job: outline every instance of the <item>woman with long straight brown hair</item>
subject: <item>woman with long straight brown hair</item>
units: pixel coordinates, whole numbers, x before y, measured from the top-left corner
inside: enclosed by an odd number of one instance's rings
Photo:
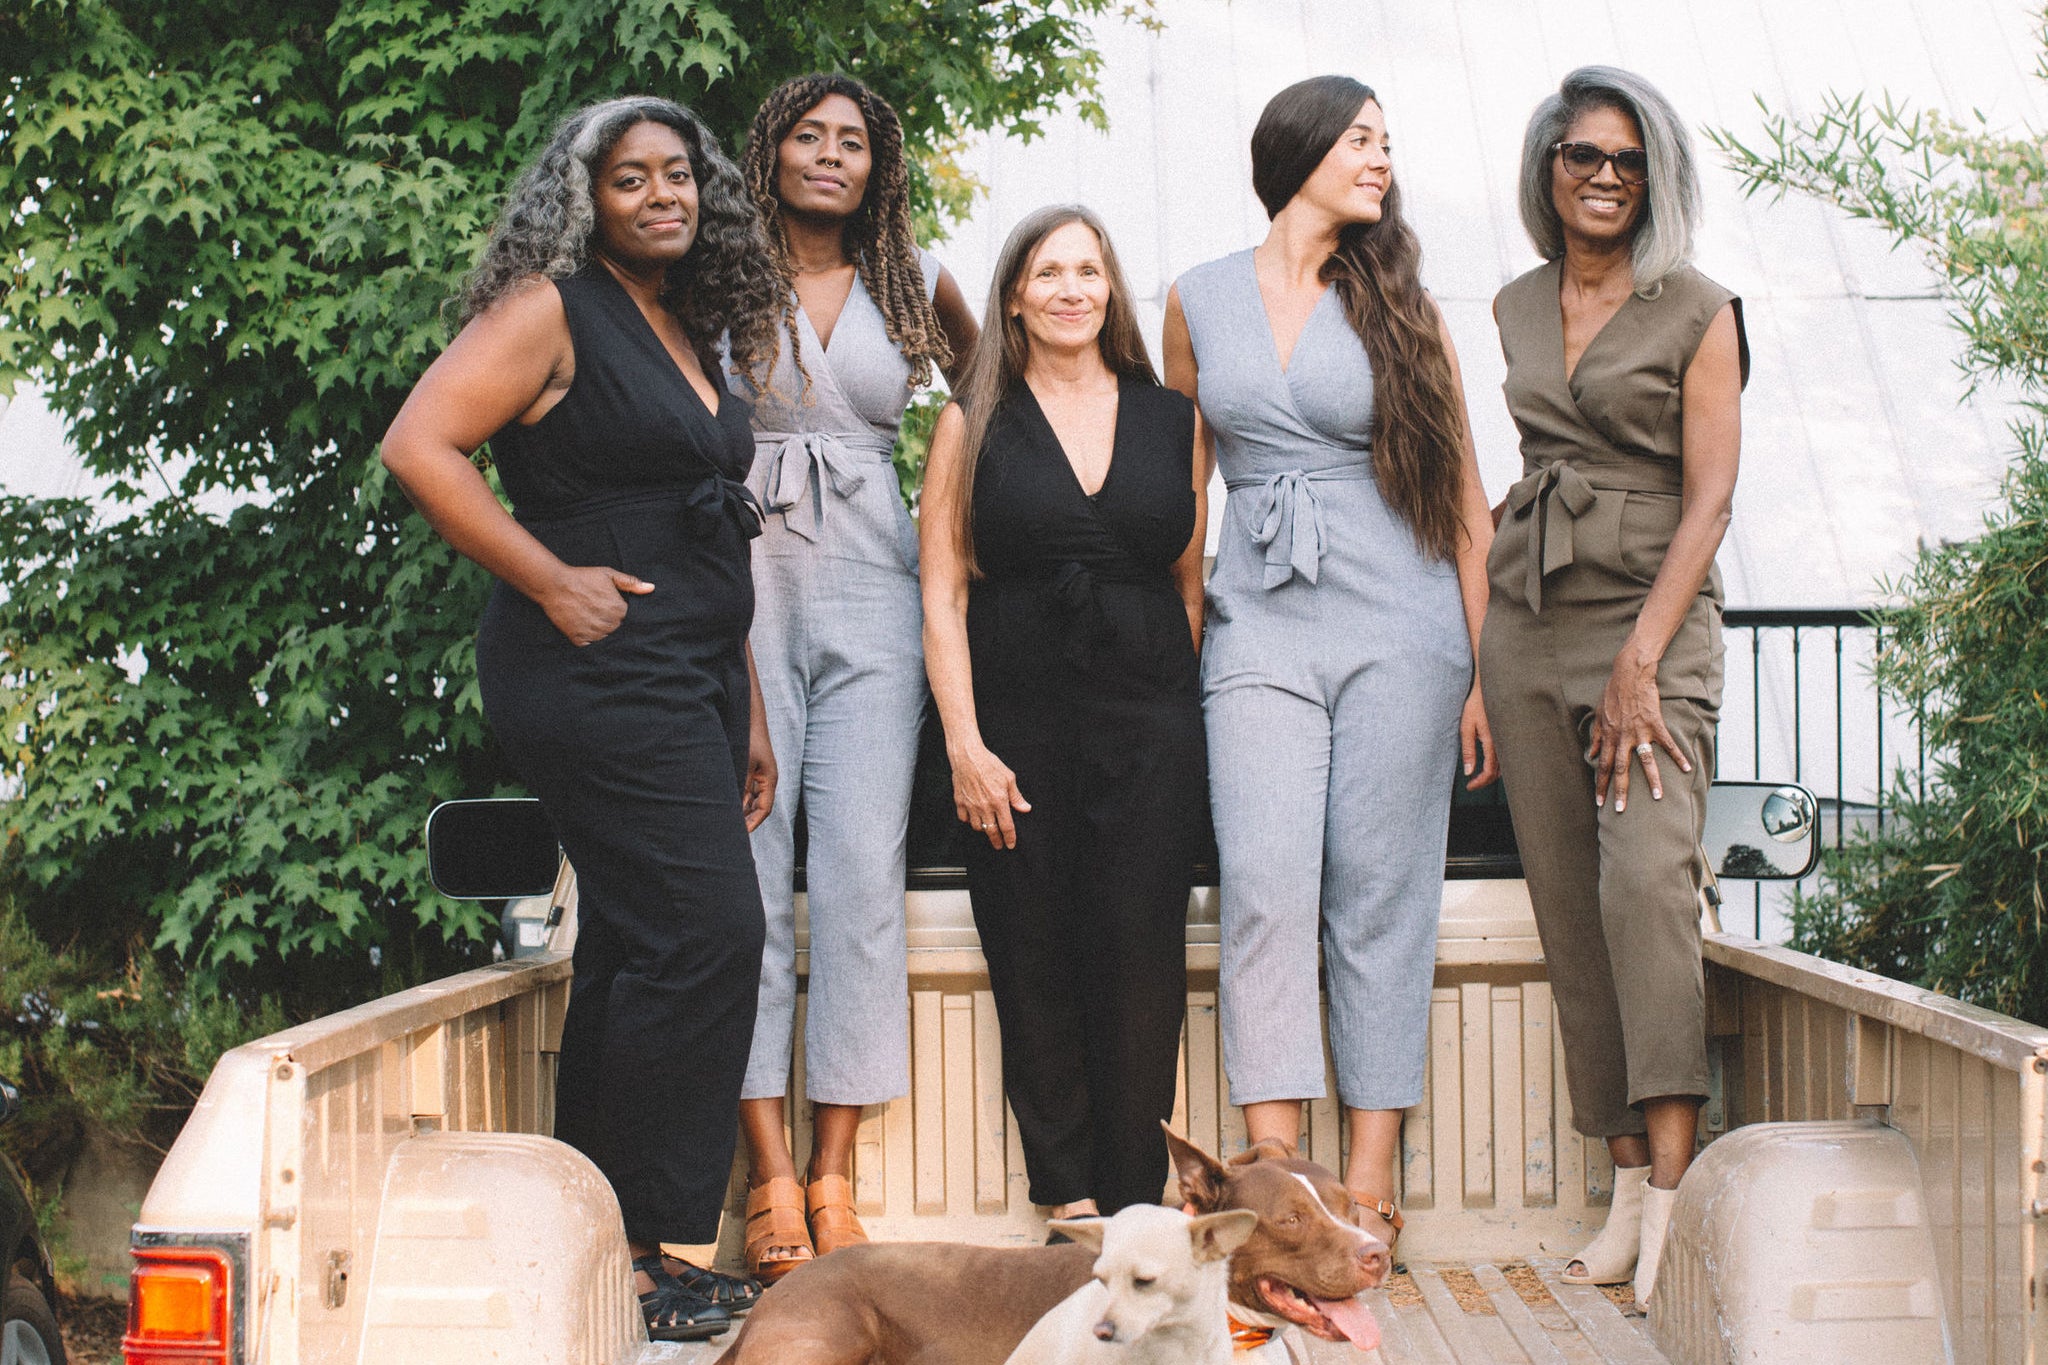
[[[1204,497],[1194,404],[1156,381],[1107,232],[1086,208],[1041,209],[1014,229],[998,260],[982,327],[955,402],[943,411],[934,432],[920,512],[926,663],[953,767],[956,813],[982,837],[970,840],[969,888],[1000,1021],[1005,1088],[1019,1127],[1034,1201],[1064,1218],[1160,1200],[1169,1167],[1160,1122],[1171,1114],[1185,986],[1184,923],[1203,784],[1203,728],[1197,680]]]
[[[1262,244],[1187,272],[1169,295],[1165,328],[1166,381],[1200,402],[1230,492],[1212,581],[1203,679],[1221,879],[1221,1008],[1226,1072],[1252,1141],[1299,1142],[1300,1101],[1325,1093],[1316,981],[1320,935],[1336,1074],[1350,1134],[1344,1174],[1366,1227],[1391,1242],[1399,1227],[1394,1166],[1403,1109],[1420,1101],[1453,761],[1476,787],[1496,777],[1471,657],[1485,610],[1490,517],[1471,444],[1455,356],[1438,309],[1419,284],[1419,244],[1401,216],[1384,112],[1372,89],[1345,76],[1320,76],[1284,89],[1267,104],[1252,138],[1253,186],[1273,223]]]

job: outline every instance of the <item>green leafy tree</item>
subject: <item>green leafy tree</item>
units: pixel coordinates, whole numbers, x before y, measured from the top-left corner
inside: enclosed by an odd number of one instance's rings
[[[760,98],[779,80],[810,69],[843,69],[876,85],[901,111],[925,214],[958,213],[974,191],[951,154],[975,130],[1024,132],[1064,97],[1100,121],[1088,20],[1132,8],[1110,0],[980,4],[957,0],[466,0],[22,0],[0,18],[0,386],[30,380],[46,389],[89,468],[113,484],[118,510],[11,499],[0,511],[0,778],[6,779],[4,874],[37,930],[107,945],[114,961],[138,941],[172,956],[206,981],[250,991],[289,985],[299,1008],[318,1008],[473,956],[488,930],[479,911],[426,891],[417,832],[431,802],[508,783],[478,709],[470,639],[486,576],[449,552],[381,475],[374,444],[411,383],[447,340],[442,305],[476,255],[511,176],[565,111],[589,100],[640,90],[689,102],[734,146]]]
[[[1722,133],[1716,139],[1752,190],[1811,193],[1885,227],[1899,244],[1922,252],[1947,282],[1965,345],[1961,363],[1969,384],[2000,378],[2017,386],[2024,416],[2012,425],[2015,449],[1998,504],[1978,537],[1928,548],[1886,594],[1897,604],[1875,614],[1886,634],[1875,672],[1880,686],[1909,705],[1925,736],[1930,764],[1924,789],[1904,772],[1891,784],[1884,830],[1858,838],[1825,866],[1820,891],[1794,908],[1795,946],[2038,1021],[2048,1018],[2048,595],[2048,165],[2048,146],[2038,134],[2002,135],[1977,117],[1967,124],[1935,113],[1853,98],[1833,100],[1810,118],[1769,117],[1763,144],[1753,149]]]

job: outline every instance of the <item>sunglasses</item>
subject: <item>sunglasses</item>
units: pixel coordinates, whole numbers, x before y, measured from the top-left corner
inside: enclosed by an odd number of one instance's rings
[[[1551,150],[1558,153],[1566,173],[1576,179],[1588,180],[1598,173],[1604,163],[1611,162],[1618,178],[1627,185],[1645,184],[1649,176],[1649,160],[1647,151],[1641,148],[1622,148],[1610,153],[1588,142],[1567,141],[1553,144]]]

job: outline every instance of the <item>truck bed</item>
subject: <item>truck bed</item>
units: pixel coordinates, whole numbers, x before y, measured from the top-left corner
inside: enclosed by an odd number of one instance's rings
[[[198,1243],[223,1250],[235,1268],[237,1365],[354,1365],[359,1360],[385,1175],[416,1136],[437,1133],[547,1133],[552,1129],[553,1074],[571,967],[559,937],[550,952],[436,982],[245,1045],[224,1057],[144,1204],[134,1238],[139,1249]],[[1409,1274],[1383,1292],[1383,1362],[1660,1361],[1644,1322],[1599,1291],[1557,1284],[1558,1261],[1604,1220],[1612,1178],[1604,1147],[1573,1132],[1547,978],[1523,888],[1509,881],[1448,881],[1431,1014],[1425,1101],[1407,1117],[1401,1165]],[[1917,1158],[1955,1361],[2018,1365],[2048,1360],[2048,1238],[2048,1030],[1790,951],[1716,932],[1705,942],[1712,1090],[1702,1126],[1708,1138],[1765,1121],[1862,1120],[1905,1134]],[[910,895],[912,1093],[865,1116],[855,1146],[856,1199],[872,1236],[885,1240],[1035,1242],[1044,1237],[1002,1098],[993,1005],[963,893],[919,891]],[[1206,891],[1191,904],[1187,942],[1190,994],[1176,1127],[1211,1152],[1240,1151],[1245,1134],[1221,1076],[1215,1005],[1216,908]],[[1333,1100],[1310,1105],[1304,1145],[1326,1165],[1340,1162],[1342,1125]],[[736,1163],[720,1263],[737,1262],[745,1173]],[[800,1040],[790,1116],[801,1152],[808,1140]],[[649,1347],[639,1360],[711,1361],[717,1350]],[[1358,1354],[1315,1345],[1312,1361],[1335,1365]],[[608,1343],[584,1359],[617,1359]]]
[[[1651,1339],[1644,1316],[1635,1312],[1626,1285],[1615,1292],[1561,1283],[1562,1259],[1540,1258],[1527,1262],[1411,1262],[1384,1287],[1366,1296],[1383,1331],[1380,1349],[1364,1355],[1349,1347],[1300,1336],[1295,1340],[1307,1349],[1304,1365],[1579,1365],[1662,1365],[1666,1358]],[[710,1365],[726,1347],[724,1341],[663,1349],[642,1359],[680,1365]]]

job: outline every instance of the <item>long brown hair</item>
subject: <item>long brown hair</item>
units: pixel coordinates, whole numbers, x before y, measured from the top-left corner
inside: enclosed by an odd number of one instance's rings
[[[981,454],[995,412],[1014,385],[1023,381],[1032,344],[1021,319],[1010,314],[1024,275],[1039,248],[1053,232],[1078,221],[1096,237],[1110,288],[1104,323],[1096,341],[1103,360],[1113,374],[1157,385],[1158,381],[1131,302],[1131,293],[1106,229],[1092,210],[1077,204],[1041,207],[1019,222],[1004,243],[995,265],[979,336],[954,395],[966,418],[956,534],[970,577],[981,577],[972,535],[974,485]]]
[[[778,190],[780,145],[796,122],[831,94],[843,95],[858,107],[867,128],[872,169],[861,202],[842,228],[842,243],[882,317],[886,334],[912,368],[908,382],[914,390],[931,383],[934,368],[945,368],[954,357],[926,291],[913,231],[901,123],[890,103],[860,82],[840,74],[810,74],[785,81],[768,96],[756,113],[740,163],[748,191],[766,227],[770,260],[785,281],[783,328],[800,376],[807,385],[810,378],[801,354],[794,296],[794,271],[789,261]],[[758,392],[767,376],[749,378]]]
[[[1381,498],[1409,525],[1422,551],[1448,561],[1460,549],[1464,534],[1460,513],[1464,427],[1461,403],[1441,336],[1437,311],[1419,284],[1420,243],[1402,217],[1399,179],[1391,178],[1377,223],[1350,223],[1340,230],[1337,248],[1320,268],[1319,279],[1334,285],[1349,322],[1368,354],[1374,381],[1372,463]],[[1301,81],[1276,94],[1264,108],[1251,140],[1254,188],[1270,219],[1283,209],[1353,123],[1363,103],[1378,98],[1371,88],[1347,76],[1327,75]]]

